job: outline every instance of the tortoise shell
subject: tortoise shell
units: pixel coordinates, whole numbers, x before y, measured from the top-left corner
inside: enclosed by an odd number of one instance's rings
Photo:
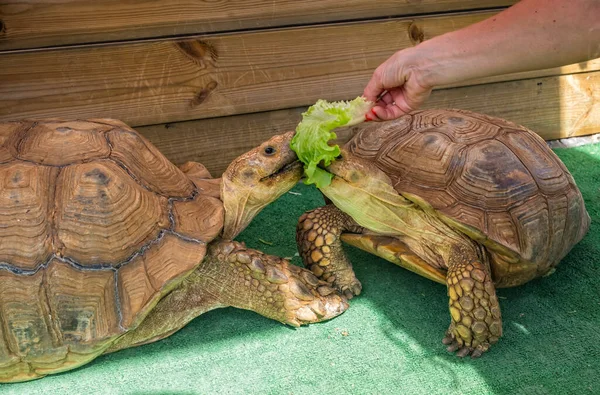
[[[546,273],[554,267],[587,232],[590,221],[581,194],[568,170],[541,137],[528,129],[505,120],[462,110],[425,110],[415,112],[391,122],[368,125],[357,133],[346,145],[346,149],[355,155],[372,161],[391,178],[394,188],[409,199],[421,204],[431,205],[445,222],[452,225],[487,247],[491,257],[491,267],[496,285],[502,287],[518,285]]]
[[[118,336],[136,327],[162,296],[174,287],[201,262],[206,252],[206,244],[220,233],[223,222],[223,208],[220,200],[199,192],[197,186],[144,138],[121,122],[110,120],[67,121],[47,120],[38,122],[10,122],[0,124],[0,364],[4,375],[13,381],[19,377],[28,379],[85,363],[104,351]],[[199,167],[187,166],[197,177]]]

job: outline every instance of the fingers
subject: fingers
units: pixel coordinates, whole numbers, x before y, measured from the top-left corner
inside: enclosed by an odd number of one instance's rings
[[[401,85],[399,78],[402,78],[398,68],[398,63],[394,59],[394,55],[380,65],[374,72],[370,80],[367,84],[363,92],[363,95],[367,100],[375,102],[381,93],[385,91],[386,89],[395,87]]]
[[[403,87],[394,89],[387,93],[379,100],[378,104],[371,109],[371,113],[366,116],[367,120],[378,121],[383,121],[396,119],[413,111],[414,109],[407,102]]]
[[[380,94],[385,90],[381,76],[380,66],[373,74],[370,80],[367,84],[364,90],[363,95],[366,99],[370,101],[375,102]]]
[[[378,67],[367,84],[363,92],[365,99],[376,102],[375,107],[365,116],[366,120],[380,121],[396,119],[417,109],[426,101],[430,94],[432,88],[421,84],[421,69],[416,66],[415,59],[405,50],[397,52]]]
[[[389,105],[384,107],[382,106],[378,106],[374,107],[371,111],[372,116],[370,116],[370,120],[375,121],[384,121],[396,119],[408,113],[403,111],[396,105]]]

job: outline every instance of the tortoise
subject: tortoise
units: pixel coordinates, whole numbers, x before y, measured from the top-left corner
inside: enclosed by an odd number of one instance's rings
[[[318,277],[331,283],[350,298],[362,291],[342,246],[344,242],[385,259],[427,278],[447,286],[451,323],[443,340],[449,351],[464,356],[479,357],[502,336],[502,323],[496,288],[517,286],[551,273],[559,262],[584,236],[589,229],[590,219],[580,192],[571,174],[542,138],[527,128],[502,119],[464,110],[433,109],[417,111],[392,121],[361,125],[350,140],[341,149],[341,155],[327,168],[334,176],[330,185],[321,189],[327,204],[305,213],[300,217],[297,228],[297,244],[304,263]]]
[[[254,311],[264,316],[293,326],[326,320],[343,312],[348,304],[327,283],[317,280],[309,270],[291,264],[286,260],[247,248],[243,243],[231,241],[265,205],[275,200],[299,181],[302,170],[289,146],[292,133],[277,135],[232,162],[220,179],[212,179],[207,169],[199,163],[189,162],[178,168],[170,162],[146,139],[120,121],[108,119],[69,120],[48,120],[4,122],[0,127],[0,382],[25,381],[76,368],[103,354],[160,340],[170,335],[204,312],[221,307],[231,306]]]

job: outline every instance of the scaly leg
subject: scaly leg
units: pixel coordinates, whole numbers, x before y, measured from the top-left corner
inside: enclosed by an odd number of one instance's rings
[[[344,312],[348,306],[347,302],[324,282],[319,280],[309,271],[291,264],[284,259],[246,248],[243,244],[236,242],[222,241],[211,245],[203,263],[183,281],[181,285],[163,298],[135,330],[127,333],[111,346],[107,352],[111,352],[156,341],[165,338],[180,329],[196,317],[212,309],[230,306],[254,311],[266,317],[294,326],[318,322],[330,319]]]
[[[488,270],[476,254],[464,248],[457,248],[448,261],[447,284],[451,322],[450,326],[443,341],[448,347],[448,351],[453,352],[458,350],[457,355],[463,357],[469,355],[476,359],[502,336],[502,327],[501,314],[495,288]]]
[[[296,238],[298,249],[304,263],[315,275],[331,284],[349,299],[356,295],[360,294],[362,288],[360,282],[355,276],[351,263],[345,255],[340,237],[343,232],[361,233],[363,229],[351,217],[331,204],[313,210],[302,215],[298,222]]]

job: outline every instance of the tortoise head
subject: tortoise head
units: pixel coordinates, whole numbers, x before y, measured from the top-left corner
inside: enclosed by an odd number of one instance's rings
[[[356,188],[363,190],[374,192],[382,183],[391,185],[391,179],[371,161],[356,157],[344,148],[341,148],[341,153],[330,165],[326,167],[326,170],[335,176],[331,185],[334,187],[341,183],[350,185]]]
[[[301,178],[303,174],[303,167],[296,155],[290,148],[290,143],[294,132],[290,132],[275,136],[257,147],[235,159],[229,166],[222,177],[221,196],[225,210],[223,238],[232,239],[240,233],[263,208],[291,189]]]

